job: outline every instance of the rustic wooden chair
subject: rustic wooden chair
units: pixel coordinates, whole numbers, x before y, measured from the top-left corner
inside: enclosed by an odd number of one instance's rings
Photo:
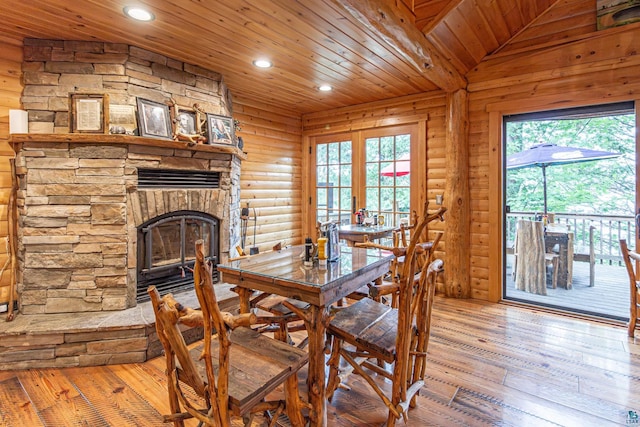
[[[235,287],[231,289],[242,297],[245,297],[249,304],[247,307],[241,307],[241,312],[256,312],[256,320],[254,328],[262,333],[273,333],[276,339],[293,344],[293,340],[291,339],[290,332],[302,331],[306,329],[304,322],[298,315],[283,304],[285,300],[302,311],[306,311],[309,307],[308,303],[265,292],[256,292],[240,287]],[[308,342],[308,338],[304,338],[296,345],[300,348],[305,348]],[[230,258],[229,261],[233,261],[251,258],[251,255],[243,255],[238,257]]]
[[[637,279],[636,273],[634,267],[634,263],[640,262],[640,254],[629,249],[625,239],[620,239],[620,246],[623,258],[625,263],[629,278],[630,288],[630,317],[628,325],[628,335],[633,338],[637,324],[640,311],[640,280]]]
[[[396,256],[391,262],[389,274],[379,283],[369,284],[369,296],[378,302],[382,302],[384,297],[391,296],[391,307],[398,307],[398,291],[400,287],[398,282],[402,271],[404,260],[404,256]],[[420,271],[425,264],[429,264],[433,260],[434,254],[443,235],[443,232],[437,232],[433,241],[423,241],[425,233],[417,237],[418,241],[423,249],[418,255],[416,270]],[[407,226],[401,225],[393,234],[393,247],[385,248],[396,253],[399,248],[406,248],[408,244],[406,238],[406,230],[414,229],[417,224],[417,218],[414,218],[414,224]],[[444,213],[448,209],[441,207],[427,218],[428,223],[437,220],[444,221]],[[384,248],[386,247],[370,242],[366,242],[355,246]],[[425,212],[428,206],[428,205],[425,205]]]
[[[387,425],[392,427],[401,415],[406,421],[409,406],[415,406],[415,396],[424,384],[427,344],[429,340],[431,311],[435,290],[437,274],[443,270],[443,261],[437,260],[423,266],[418,281],[415,277],[418,255],[429,250],[417,241],[429,218],[426,212],[407,247],[397,249],[394,253],[405,258],[400,279],[398,309],[366,298],[342,309],[337,309],[326,330],[332,339],[331,355],[328,362],[329,370],[327,395],[330,400],[336,389],[350,371],[362,376],[379,396],[389,409]],[[392,381],[391,392],[387,394],[374,380],[373,375],[379,375]],[[348,369],[340,371],[341,359],[348,364]],[[392,364],[390,371],[386,370],[382,361]]]
[[[196,244],[196,263],[194,269],[195,288],[201,307],[201,316],[204,329],[204,343],[189,350],[178,327],[179,309],[166,298],[161,298],[154,286],[148,289],[156,317],[156,331],[165,351],[171,414],[164,416],[165,421],[183,427],[185,419],[194,417],[207,426],[229,426],[231,416],[243,416],[246,426],[250,425],[256,413],[265,413],[270,421],[270,426],[274,425],[279,415],[285,410],[293,426],[303,426],[305,421],[301,411],[307,405],[299,398],[297,372],[308,361],[308,354],[304,351],[245,327],[256,319],[250,314],[234,315],[220,312],[213,287],[211,268],[204,260],[203,243],[201,239]],[[284,384],[284,400],[267,401],[266,397]]]

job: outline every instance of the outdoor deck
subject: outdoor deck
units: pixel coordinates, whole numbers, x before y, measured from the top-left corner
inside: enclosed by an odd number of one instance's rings
[[[542,304],[556,308],[567,309],[583,313],[587,313],[618,320],[628,321],[629,315],[629,290],[628,277],[624,266],[595,263],[595,287],[589,287],[589,262],[573,262],[573,288],[569,290],[562,288],[552,289],[548,283],[547,288],[547,295],[538,295],[515,289],[512,277],[512,258],[509,256],[506,274],[506,298],[519,300],[537,304]]]

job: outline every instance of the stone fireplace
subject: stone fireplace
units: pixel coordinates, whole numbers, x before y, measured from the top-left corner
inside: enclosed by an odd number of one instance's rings
[[[72,135],[29,135],[13,140],[16,153],[16,174],[19,182],[18,201],[18,259],[17,278],[20,313],[26,314],[71,313],[122,310],[135,306],[150,283],[165,286],[182,278],[179,290],[191,285],[189,267],[193,249],[190,245],[199,237],[208,241],[209,255],[215,262],[227,260],[230,248],[239,239],[239,191],[240,155],[234,147],[192,146],[177,142],[116,135],[84,136],[81,143]],[[148,175],[160,177],[173,171],[185,177],[201,175],[215,176],[215,183],[195,185],[190,179],[180,180],[169,188],[149,184]],[[144,184],[140,179],[140,170],[145,172]]]
[[[241,162],[247,156],[234,145],[189,144],[172,140],[117,134],[70,133],[69,99],[71,94],[105,94],[110,106],[134,110],[140,98],[162,104],[175,104],[225,116],[233,116],[231,95],[220,73],[125,44],[90,41],[24,39],[22,108],[28,112],[29,133],[11,135],[15,155],[17,234],[13,242],[17,249],[15,270],[19,311],[13,322],[0,322],[0,370],[139,362],[158,355],[162,349],[155,334],[153,309],[144,300],[148,284],[159,286],[163,292],[178,292],[179,301],[192,308],[198,305],[194,291],[179,292],[192,286],[190,269],[194,238],[208,239],[209,256],[213,262],[225,262],[240,240],[239,178]],[[215,289],[223,310],[235,310],[238,296],[223,283]],[[185,330],[193,341],[203,334],[201,328]]]

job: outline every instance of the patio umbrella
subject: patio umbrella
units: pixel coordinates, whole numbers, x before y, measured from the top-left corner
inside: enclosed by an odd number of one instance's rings
[[[383,168],[380,173],[383,176],[393,177],[394,176],[404,176],[410,174],[410,154],[409,153],[402,155],[399,159]],[[395,165],[395,170],[393,169]]]
[[[543,182],[544,214],[547,215],[547,191],[546,168],[549,166],[607,159],[618,157],[621,153],[587,149],[587,148],[560,146],[550,143],[543,143],[534,145],[527,149],[517,153],[508,156],[507,160],[506,169],[511,170],[535,166],[542,168]]]

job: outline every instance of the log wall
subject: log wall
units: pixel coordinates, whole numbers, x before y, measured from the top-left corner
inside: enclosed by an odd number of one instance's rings
[[[5,243],[8,232],[7,219],[7,206],[10,194],[11,178],[9,159],[14,157],[14,153],[8,143],[9,133],[9,109],[20,109],[20,97],[22,92],[21,73],[21,67],[23,56],[22,41],[5,37],[0,37],[0,243],[0,268],[6,264],[8,258]],[[11,266],[7,265],[0,279],[0,304],[9,301],[10,270]]]
[[[271,250],[275,244],[290,245],[303,243],[302,230],[302,185],[303,179],[301,138],[301,123],[299,114],[276,109],[272,106],[242,99],[234,98],[234,115],[241,123],[241,131],[237,134],[243,137],[247,159],[243,160],[240,179],[241,189],[241,207],[249,203],[250,212],[245,249],[254,246],[254,209],[257,216],[256,229],[256,242],[260,252]]]
[[[501,261],[501,184],[501,137],[502,115],[640,99],[640,58],[637,54],[639,23],[625,26],[578,36],[535,48],[522,49],[512,53],[504,51],[481,63],[467,75],[469,96],[470,146],[469,173],[471,201],[470,232],[471,265],[470,274],[473,298],[496,301],[500,298],[502,266]]]

